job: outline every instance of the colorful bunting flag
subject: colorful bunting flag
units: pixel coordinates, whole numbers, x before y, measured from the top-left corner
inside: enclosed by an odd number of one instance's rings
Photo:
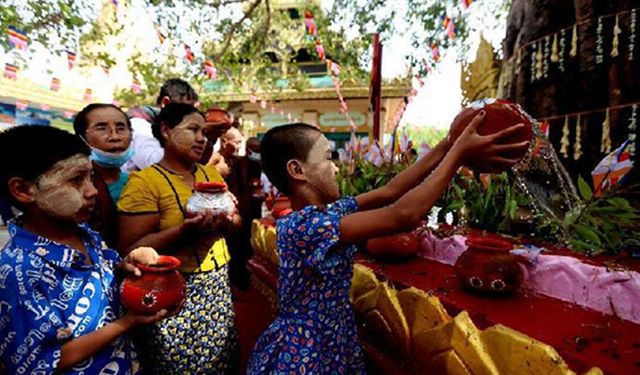
[[[457,33],[457,29],[455,26],[454,22],[449,18],[449,21],[445,27],[445,34],[450,38],[448,39],[453,39],[456,37]]]
[[[341,66],[337,63],[329,59],[326,60],[326,61],[329,72],[334,76],[338,77],[341,71]]]
[[[436,42],[433,42],[431,46],[431,55],[434,62],[438,62],[440,58],[440,55],[439,48]]]
[[[161,45],[165,41],[166,37],[162,31],[161,27],[160,26],[157,22],[154,22],[154,28],[157,36],[160,43]]]
[[[213,80],[217,79],[217,70],[213,62],[208,60],[204,62],[204,69],[205,73],[208,77],[208,78]]]
[[[92,90],[91,88],[87,88],[84,93],[83,100],[86,102],[92,101]]]
[[[110,67],[105,65],[101,67],[103,68],[103,70],[105,74],[105,75],[109,76],[110,72]]]
[[[17,80],[17,75],[18,67],[15,65],[7,63],[5,63],[4,77],[9,79],[16,80]]]
[[[55,92],[59,91],[60,87],[60,79],[55,77],[54,76],[51,80],[50,89]]]
[[[76,55],[75,53],[70,51],[66,51],[67,53],[68,67],[70,71],[73,67],[74,67],[76,59]]]
[[[185,43],[184,46],[186,56],[185,56],[188,62],[193,63],[195,60],[195,56],[192,51],[190,47],[190,46]]]
[[[462,5],[466,10],[473,2],[473,0],[461,0]]]
[[[27,50],[28,42],[28,38],[23,31],[12,26],[9,26],[7,30],[9,42],[14,48],[21,50]]]
[[[602,195],[605,190],[617,184],[630,172],[634,165],[630,155],[630,147],[633,143],[627,140],[618,148],[606,156],[596,167],[592,172],[592,176],[595,189],[594,194],[598,197]]]
[[[27,109],[28,107],[28,103],[24,101],[20,100],[16,100],[16,108],[23,111]]]
[[[319,39],[316,39],[315,43],[316,45],[316,51],[319,59],[321,60],[325,60],[325,52],[323,47]]]
[[[141,85],[139,80],[135,78],[132,81],[131,89],[135,94],[139,94],[141,91]]]
[[[315,37],[317,34],[317,30],[313,14],[310,10],[305,10],[304,14],[306,31],[309,35],[311,35]]]

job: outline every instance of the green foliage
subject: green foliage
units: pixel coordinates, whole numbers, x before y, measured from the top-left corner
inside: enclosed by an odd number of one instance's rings
[[[516,212],[519,207],[529,207],[529,199],[519,191],[514,180],[505,172],[500,174],[492,175],[486,188],[479,178],[459,175],[452,181],[447,191],[438,205],[444,207],[443,212],[457,212],[462,211],[461,219],[465,219],[470,227],[501,233],[512,233],[512,225],[516,217]]]
[[[411,139],[414,147],[419,147],[423,143],[425,143],[431,147],[433,147],[446,137],[448,133],[448,129],[441,129],[429,127],[423,127],[413,126],[407,123],[406,128],[406,133],[409,139]]]
[[[620,196],[620,191],[613,189],[606,192],[602,197],[596,198],[587,182],[580,176],[578,183],[580,193],[583,200],[581,204],[567,214],[561,224],[563,240],[573,249],[591,255],[595,255],[603,253],[616,253],[631,248],[636,248],[640,246],[640,240],[637,235],[640,231],[640,210],[630,204],[628,200]]]
[[[388,160],[378,166],[366,160],[363,156],[358,154],[350,160],[338,163],[339,172],[337,178],[340,191],[343,196],[355,196],[386,185],[390,180],[405,169],[411,164],[407,161],[394,161]]]

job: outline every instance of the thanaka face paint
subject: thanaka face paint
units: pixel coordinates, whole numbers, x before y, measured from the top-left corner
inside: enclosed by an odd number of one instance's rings
[[[330,144],[324,135],[319,135],[316,141],[310,150],[307,156],[305,174],[309,183],[326,197],[328,203],[332,202],[340,197],[339,190],[336,178],[337,168],[331,159],[331,155]]]
[[[87,156],[79,154],[58,162],[46,172],[39,177],[33,187],[33,198],[38,207],[49,215],[61,219],[79,222],[87,220],[95,203],[96,190],[91,182],[91,163]]]
[[[198,113],[194,113],[184,117],[182,122],[172,129],[170,129],[167,142],[173,144],[175,149],[182,154],[187,155],[195,161],[198,161],[203,152],[206,141],[203,133],[205,125],[204,118]]]

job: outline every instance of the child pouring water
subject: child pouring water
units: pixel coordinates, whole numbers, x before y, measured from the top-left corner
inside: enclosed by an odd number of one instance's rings
[[[479,113],[453,144],[447,138],[428,155],[389,182],[386,186],[357,196],[340,199],[336,178],[337,169],[332,161],[329,142],[319,130],[309,125],[300,123],[281,126],[268,131],[262,141],[262,156],[264,171],[275,186],[290,198],[294,212],[277,221],[277,246],[281,261],[278,286],[279,300],[279,313],[276,319],[259,338],[247,369],[248,374],[350,374],[365,373],[362,350],[359,344],[349,294],[356,244],[371,238],[412,230],[418,226],[446,187],[460,165],[470,160],[480,161],[494,169],[504,169],[518,161],[501,156],[510,151],[526,149],[529,143],[498,144],[522,128],[521,124],[492,135],[482,136],[477,133],[477,128],[484,118],[484,111]]]

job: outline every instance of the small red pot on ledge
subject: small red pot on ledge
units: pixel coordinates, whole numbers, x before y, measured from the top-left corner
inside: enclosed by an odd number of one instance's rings
[[[409,232],[400,234],[376,238],[368,240],[366,246],[366,252],[378,258],[387,259],[405,259],[413,256],[418,253],[420,246],[418,239],[413,232]]]
[[[144,314],[153,314],[163,309],[171,310],[179,304],[185,297],[185,280],[177,269],[181,264],[180,259],[170,256],[160,256],[156,264],[152,265],[136,265],[140,270],[142,274],[139,278],[132,275],[125,278],[120,288],[120,296],[122,305],[128,310],[134,312]]]
[[[480,236],[470,236],[467,240],[468,249],[460,255],[455,264],[455,271],[465,288],[470,291],[493,296],[502,296],[512,294],[520,288],[523,280],[523,272],[518,262],[518,257],[510,253],[513,247],[512,243],[496,236],[492,237],[479,235]]]

